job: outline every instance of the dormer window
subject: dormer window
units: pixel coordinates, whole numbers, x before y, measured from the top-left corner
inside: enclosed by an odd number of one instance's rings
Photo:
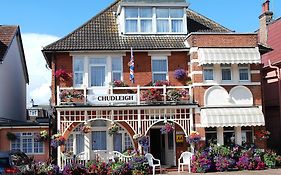
[[[152,31],[152,8],[148,7],[147,8],[143,8],[127,7],[125,11],[125,15],[126,21],[125,19],[126,25],[126,32],[129,33],[135,33],[139,32],[146,33],[151,33]]]
[[[123,15],[124,23],[123,33],[128,34],[186,34],[187,32],[186,19],[185,8],[181,7],[170,7],[172,8],[164,7],[133,7],[127,6],[123,8]]]

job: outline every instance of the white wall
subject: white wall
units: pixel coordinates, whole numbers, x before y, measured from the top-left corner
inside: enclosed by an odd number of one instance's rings
[[[13,40],[11,45],[4,59],[3,64],[0,64],[0,118],[6,118],[16,120],[25,120],[26,114],[26,83],[24,75],[23,65],[21,56],[20,52],[19,41],[16,36]]]

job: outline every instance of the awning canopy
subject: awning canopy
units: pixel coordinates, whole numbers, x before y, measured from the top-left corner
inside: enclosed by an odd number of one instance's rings
[[[211,108],[201,109],[201,126],[204,127],[219,127],[238,126],[264,126],[265,124],[264,116],[262,112],[259,108],[253,107],[249,107],[247,108]]]
[[[261,61],[260,54],[258,48],[199,48],[198,51],[199,64],[201,65],[206,64],[247,64],[260,63]]]

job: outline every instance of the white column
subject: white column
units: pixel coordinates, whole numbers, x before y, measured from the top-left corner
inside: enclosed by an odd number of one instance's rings
[[[141,118],[141,112],[139,108],[138,111],[138,127],[137,134],[144,134],[146,133],[142,133]],[[140,144],[138,144],[138,149],[141,154],[142,152],[142,148]]]
[[[239,145],[242,145],[242,131],[240,126],[238,127],[234,127],[235,137],[235,143]]]
[[[217,142],[219,145],[223,145],[224,143],[223,130],[224,132],[223,127],[217,127]]]
[[[92,144],[91,146],[91,132],[87,133],[85,133],[84,136],[84,147],[85,157],[83,157],[87,160],[90,160],[91,158],[90,152]]]

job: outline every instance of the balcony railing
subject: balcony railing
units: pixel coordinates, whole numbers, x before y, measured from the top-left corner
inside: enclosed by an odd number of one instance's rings
[[[134,105],[173,104],[189,104],[193,103],[192,86],[168,86],[164,85],[162,86],[147,86],[125,87],[115,87],[111,86],[103,87],[77,88],[71,87],[63,88],[57,87],[57,105],[86,105],[103,106]]]

